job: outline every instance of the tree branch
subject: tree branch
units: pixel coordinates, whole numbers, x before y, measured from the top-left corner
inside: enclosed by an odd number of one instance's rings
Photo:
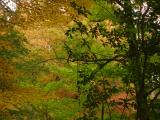
[[[121,2],[120,0],[115,0],[115,3],[122,7],[123,9],[124,7],[122,6],[124,6]]]
[[[160,85],[159,85],[155,87],[149,91],[145,94],[146,97],[152,93],[154,91],[160,87]]]
[[[124,58],[128,57],[125,55],[117,55],[111,58],[107,58],[97,59],[93,60],[95,59],[84,59],[86,60],[82,59],[76,60],[77,59],[73,60],[69,60],[73,62],[78,61],[88,63],[90,63],[95,62],[93,63],[100,62],[106,62],[110,61],[108,62],[113,61],[117,61],[121,62],[119,61],[124,60]]]
[[[153,99],[150,101],[150,108],[152,106],[157,99],[160,94],[160,90],[159,92],[157,92]]]
[[[98,64],[98,66],[91,74],[87,79],[90,80],[94,78],[98,71],[104,68],[106,64],[111,63],[109,62],[115,61],[118,59],[116,58],[122,57],[122,55],[117,55],[109,59],[100,59],[97,61],[104,61],[104,60],[107,62],[100,64]],[[123,56],[124,57],[124,54]],[[93,61],[92,60],[92,62],[93,62]]]

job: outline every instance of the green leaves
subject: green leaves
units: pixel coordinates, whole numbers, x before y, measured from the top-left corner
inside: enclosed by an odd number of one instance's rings
[[[95,4],[94,7],[89,11],[91,11],[91,15],[89,17],[90,20],[96,22],[101,22],[107,19],[109,19],[115,22],[118,20],[116,19],[115,18],[115,17],[113,9],[114,9],[112,5],[108,3],[104,0],[95,0]]]
[[[90,22],[86,24],[79,20],[74,20],[75,23],[74,26],[67,31],[66,34],[68,38],[66,42],[65,43],[65,48],[68,54],[67,62],[77,62],[77,66],[78,66],[77,70],[78,74],[77,83],[77,87],[80,94],[85,97],[83,101],[82,102],[84,109],[84,111],[88,113],[86,115],[84,112],[82,119],[96,119],[97,117],[96,113],[98,108],[103,104],[105,105],[109,104],[110,106],[111,102],[110,99],[113,94],[119,92],[119,89],[116,89],[116,86],[110,84],[108,79],[105,79],[115,76],[116,79],[121,74],[116,65],[113,67],[109,66],[107,63],[111,62],[112,65],[112,59],[114,62],[114,60],[119,57],[112,57],[115,52],[115,48],[119,48],[121,42],[118,37],[121,36],[122,32],[114,30],[115,31],[109,30],[106,28],[105,23],[98,22],[94,23]]]
[[[158,8],[159,2],[156,0],[137,1],[123,0],[95,0],[95,6],[91,10],[91,15],[89,16],[90,22],[84,27],[82,22],[76,21],[75,22],[78,27],[73,29],[68,36],[69,40],[75,41],[69,47],[72,52],[79,56],[79,58],[75,60],[80,63],[78,70],[80,68],[79,75],[80,78],[77,83],[80,88],[85,88],[87,89],[83,94],[87,95],[85,107],[90,109],[89,113],[94,113],[96,108],[102,103],[96,93],[98,93],[95,89],[95,86],[99,86],[98,82],[101,79],[105,81],[105,78],[114,77],[119,77],[126,86],[125,89],[129,90],[132,84],[133,86],[132,91],[136,92],[137,115],[137,119],[143,120],[147,120],[149,116],[143,116],[144,112],[146,115],[151,111],[146,106],[150,105],[148,98],[150,93],[158,89],[159,85],[159,70],[160,66],[159,61],[160,48],[159,50],[160,45],[159,38],[160,40],[159,30],[160,32],[159,26],[160,27],[158,18],[159,14],[159,10]],[[114,93],[114,87],[112,86],[113,89],[110,89],[110,91],[104,90],[107,94],[111,93],[112,96]],[[105,59],[110,56],[118,56],[115,58],[108,62],[108,59]],[[126,104],[129,99],[122,99],[122,103]],[[91,64],[95,65],[95,69],[87,69],[93,66]],[[85,17],[89,17],[83,13],[85,10],[82,12]],[[83,115],[90,117],[91,114]],[[98,52],[103,49],[105,52]],[[108,95],[104,100],[109,99]],[[124,109],[128,108],[128,106],[124,106]],[[108,23],[107,19],[112,21],[109,22]],[[145,94],[150,90],[149,94]],[[107,84],[106,87],[110,85],[111,84]],[[104,97],[102,93],[99,94]],[[75,45],[74,43],[78,44],[80,45]],[[99,102],[96,102],[98,98]],[[75,58],[74,54],[72,57]],[[76,48],[81,50],[76,50]]]
[[[72,2],[70,2],[71,6],[77,11],[78,15],[84,15],[86,18],[90,13],[91,15],[90,11],[85,8],[86,7],[80,6],[78,4],[77,5],[75,1]]]
[[[26,42],[26,41],[25,37],[21,35],[21,34],[17,32],[12,32],[12,31],[8,33],[3,35],[0,35],[0,43],[3,43],[0,46],[1,46],[0,49],[0,57],[1,57],[5,58],[10,59],[14,57],[18,57],[18,56],[27,54],[28,51],[24,46]]]

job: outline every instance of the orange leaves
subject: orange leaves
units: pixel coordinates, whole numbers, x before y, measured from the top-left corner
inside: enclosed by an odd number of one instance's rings
[[[69,89],[63,88],[58,89],[55,93],[59,98],[64,98],[65,97],[69,98],[78,99],[78,93],[67,90]]]
[[[0,89],[4,90],[9,88],[13,85],[11,85],[12,83],[13,78],[14,80],[14,74],[13,70],[14,72],[13,68],[14,67],[12,67],[3,60],[5,59],[0,58]]]
[[[8,41],[0,41],[0,47],[4,49],[11,50],[12,48],[12,46],[10,42]]]

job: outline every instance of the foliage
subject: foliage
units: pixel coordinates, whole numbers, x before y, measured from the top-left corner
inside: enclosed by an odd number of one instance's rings
[[[26,47],[27,41],[24,35],[25,34],[20,33],[17,29],[16,30],[14,25],[10,20],[10,19],[13,15],[13,11],[10,11],[6,5],[5,7],[5,3],[3,4],[1,3],[5,2],[3,1],[0,2],[1,6],[0,15],[0,52],[0,89],[3,91],[11,87],[13,82],[13,81],[17,77],[18,71],[15,67],[15,66],[22,58],[24,56],[28,53],[28,49]]]
[[[41,101],[34,103],[27,103],[20,107],[16,110],[9,110],[9,113],[12,119],[27,119],[38,120],[36,119],[43,120],[57,120],[62,119],[67,120],[67,119],[72,117],[74,118],[75,113],[78,112],[79,108],[78,109],[78,104],[75,100],[71,99],[68,99],[66,98],[62,100],[57,100]],[[6,119],[5,117],[4,120]],[[74,102],[74,106],[73,104]]]
[[[101,107],[102,117],[103,119],[104,117],[104,111],[108,110],[110,112],[108,112],[111,119],[111,111],[112,107],[116,105],[117,103],[111,100],[111,96],[112,97],[114,93],[116,93],[121,90],[116,88],[119,86],[111,85],[111,81],[107,80],[113,75],[105,74],[105,73],[109,72],[112,64],[113,67],[118,63],[111,63],[110,66],[104,66],[108,63],[113,61],[111,60],[119,60],[115,58],[112,58],[112,53],[113,55],[115,51],[114,47],[113,49],[108,46],[104,46],[99,36],[99,38],[98,38],[96,25],[100,25],[102,28],[103,24],[99,23],[95,24],[91,23],[85,24],[80,21],[76,20],[75,21],[75,25],[65,33],[68,37],[68,41],[65,42],[65,48],[68,53],[68,62],[73,62],[77,61],[78,73],[79,78],[77,80],[77,84],[78,90],[81,96],[87,96],[81,100],[80,98],[80,101],[84,108],[84,114],[77,119],[98,119],[97,116],[97,109]],[[118,78],[118,71],[115,70],[115,72],[112,71],[114,75],[115,78]]]
[[[23,37],[24,36],[15,31],[10,31],[12,32],[9,32],[0,36],[0,40],[1,44],[0,53],[1,58],[5,59],[8,60],[6,59],[11,59],[15,57],[19,57],[19,55],[26,55],[27,51],[28,50],[24,48],[24,44],[26,41],[27,40]]]
[[[16,73],[15,66],[15,65],[18,61],[18,58],[21,58],[21,56],[26,55],[28,51],[27,50],[24,46],[24,44],[26,41],[26,39],[22,35],[17,32],[14,32],[12,31],[5,34],[1,34],[0,37],[0,57],[1,61],[0,72],[1,70],[0,75],[1,73],[0,80],[1,84],[0,87],[3,91],[11,86],[11,84],[15,78]],[[17,59],[15,59],[16,57]]]
[[[157,90],[159,91],[159,61],[153,63],[153,58],[157,59],[156,56],[159,56],[159,48],[160,46],[159,41],[160,37],[159,22],[158,15],[159,17],[159,8],[156,7],[160,3],[156,0],[135,1],[117,0],[109,0],[105,1],[101,0],[96,0],[96,3],[111,15],[113,17],[107,17],[112,21],[110,29],[106,28],[107,27],[105,24],[106,20],[99,22],[90,22],[87,24],[85,24],[79,20],[75,19],[75,25],[66,32],[67,37],[68,35],[68,40],[65,44],[66,51],[68,52],[68,61],[77,62],[80,70],[78,72],[80,77],[77,82],[78,89],[80,89],[80,93],[84,94],[85,93],[87,97],[84,106],[88,110],[87,113],[89,114],[84,114],[85,119],[96,119],[96,114],[95,108],[98,106],[96,100],[98,99],[96,93],[98,90],[94,90],[94,86],[98,85],[99,81],[97,78],[101,71],[104,71],[105,66],[108,66],[108,63],[116,64],[120,66],[119,70],[123,74],[118,74],[122,81],[127,85],[125,89],[127,93],[132,95],[132,91],[135,95],[135,98],[132,100],[136,102],[134,105],[137,112],[136,119],[139,120],[148,120],[151,112],[153,102],[155,102],[160,92],[156,93],[153,98],[149,99],[151,93]],[[95,53],[92,48],[94,43],[97,44],[101,44],[104,48],[108,47],[114,50],[109,56],[107,50],[105,51],[105,55]],[[125,104],[128,104],[129,100],[128,98],[124,99],[124,109],[129,108]],[[82,11],[82,12],[78,14],[82,14],[86,17],[90,16],[89,15],[87,10],[87,12]],[[110,98],[105,96],[107,94],[98,94],[99,96],[103,96],[104,98],[101,100],[106,100]],[[114,92],[108,90],[103,91],[112,94],[109,96],[112,96]],[[75,9],[82,8],[75,5],[74,7]],[[85,85],[89,89],[83,89]],[[69,41],[73,41],[72,45]],[[133,87],[129,86],[132,84],[134,85]],[[104,19],[102,16],[100,20]],[[112,85],[107,84],[108,87]],[[106,3],[107,7],[104,7]],[[83,92],[81,92],[81,87],[82,89]],[[102,85],[106,86],[104,83]],[[102,108],[102,113],[104,112]],[[103,120],[103,113],[102,118]],[[83,9],[86,10],[86,8]]]
[[[91,17],[90,15],[89,18],[91,21],[98,21],[96,22],[100,21],[98,22],[103,21],[105,21],[103,20],[110,18],[108,19],[114,20],[112,15],[114,14],[112,9],[113,9],[111,5],[106,3],[105,1],[101,0],[102,1],[98,1],[94,0],[96,1],[96,4],[94,4],[94,8],[93,6],[91,10],[90,9],[91,13]],[[101,12],[102,11],[104,12]]]
[[[20,0],[16,1],[16,10],[12,10],[1,0],[0,3],[0,83],[0,93],[2,110],[1,113],[7,113],[6,118],[0,114],[0,119],[12,119],[83,119],[87,120],[102,119],[114,119],[114,114],[117,119],[127,119],[127,116],[133,113],[132,117],[135,115],[137,120],[157,119],[159,112],[159,96],[160,92],[159,87],[160,69],[159,52],[160,26],[159,17],[160,12],[159,8],[160,4],[159,0],[145,0],[141,1],[135,0],[100,0],[88,1],[84,0],[76,1],[71,0],[71,4],[66,0],[28,0],[30,1]],[[39,99],[40,94],[30,89],[31,86],[48,92],[46,97],[50,97],[51,101],[42,101],[19,106],[19,101],[26,98],[21,94],[33,94],[32,97],[26,97],[30,101]],[[15,84],[19,87],[18,80],[21,86],[30,88],[25,92],[19,88],[18,90],[21,93],[14,94],[14,89],[9,90],[12,86],[12,80],[16,79]],[[67,40],[66,41],[63,33],[66,29],[65,25],[69,25],[74,25],[66,31]],[[27,41],[24,35],[19,32],[24,32],[29,40],[30,45],[26,45]],[[65,41],[64,49],[58,48],[63,41]],[[117,94],[121,95],[121,93],[125,93],[123,97],[119,98]],[[57,26],[64,31],[62,32],[57,31]],[[75,92],[75,82],[77,82],[77,92]],[[62,99],[69,96],[74,99]],[[74,96],[74,92],[78,93],[78,97]],[[56,94],[58,99],[52,98]],[[27,51],[26,46],[31,50]],[[78,106],[77,99],[79,100],[79,108]],[[63,52],[65,48],[67,54]],[[71,64],[66,66],[66,62]],[[68,90],[72,90],[72,92],[68,93]],[[12,96],[12,99],[8,99]],[[10,104],[10,102],[15,104]]]
[[[72,119],[77,112],[79,112],[79,107],[76,98],[71,99],[75,90],[75,83],[74,79],[76,78],[76,65],[70,66],[60,62],[54,58],[55,52],[53,49],[59,47],[59,42],[60,44],[66,39],[62,36],[63,32],[59,32],[59,29],[65,30],[67,26],[62,26],[70,23],[70,18],[74,13],[68,4],[66,0],[53,1],[49,0],[31,0],[30,2],[23,0],[17,0],[16,3],[17,7],[15,11],[11,11],[10,9],[6,9],[6,5],[4,4],[0,7],[0,14],[5,16],[0,16],[0,72],[4,74],[0,79],[1,86],[2,92],[0,90],[0,119],[6,120],[9,119],[31,119],[35,120],[40,119]],[[61,96],[61,91],[58,93],[61,88],[65,90],[63,98],[54,98],[55,93],[56,93],[59,94],[55,97]],[[50,51],[45,47],[45,41],[49,40],[48,45],[52,45]],[[9,89],[12,85],[12,80],[16,80],[13,88]],[[37,44],[43,44],[44,48],[41,49],[41,46],[36,47]],[[65,57],[65,52],[64,55],[58,53],[58,57]],[[86,5],[87,2],[81,0],[80,3]],[[64,96],[68,91],[70,92],[68,96]],[[38,101],[42,99],[47,99],[47,101]],[[1,7],[5,10],[1,13]],[[31,44],[31,41],[35,40],[33,44]],[[39,39],[44,42],[39,43]],[[58,48],[58,49],[62,54],[62,50]],[[24,101],[29,102],[29,103],[24,104]],[[37,92],[31,89],[35,89],[39,92]],[[60,28],[57,30],[57,26],[62,28]],[[41,94],[40,90],[44,91]],[[36,103],[32,104],[33,100]],[[67,10],[65,12],[61,10]],[[22,31],[24,35],[20,33]],[[2,78],[4,81],[1,82]],[[0,0],[0,5],[2,2]],[[29,51],[25,48],[27,47]],[[36,36],[34,33],[35,30]],[[54,42],[54,45],[51,44]],[[57,25],[55,28],[55,24]]]

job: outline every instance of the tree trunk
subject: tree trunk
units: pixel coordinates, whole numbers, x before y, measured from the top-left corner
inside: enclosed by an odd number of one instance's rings
[[[136,111],[137,111],[136,120],[149,120],[149,111],[148,107],[147,96],[145,94],[146,90],[145,92],[145,75],[144,71],[145,72],[144,68],[146,67],[144,67],[145,63],[144,65],[145,59],[142,63],[142,59],[141,56],[137,54],[138,55],[136,55],[129,60],[131,60],[130,65],[131,65],[130,68],[132,75],[131,74],[132,78],[132,82],[133,82],[135,86],[136,96],[136,106],[137,104]]]
[[[149,120],[149,111],[147,101],[147,97],[144,96],[144,92],[143,91],[139,91],[136,95],[137,109],[137,111],[136,120]]]
[[[101,120],[104,120],[104,103],[102,101],[102,105],[101,116]]]

